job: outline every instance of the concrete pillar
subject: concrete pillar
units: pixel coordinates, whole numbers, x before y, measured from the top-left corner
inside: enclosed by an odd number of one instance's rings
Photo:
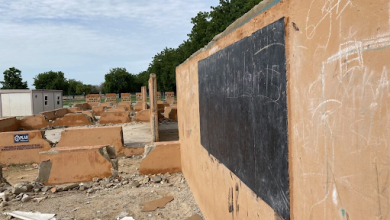
[[[150,116],[151,130],[152,134],[153,142],[157,142],[159,141],[158,122],[158,116],[157,97],[157,86],[156,75],[154,74],[150,74],[149,83],[149,92],[150,112]]]
[[[147,108],[147,93],[146,86],[142,86],[141,88],[142,98],[142,110],[146,110]]]

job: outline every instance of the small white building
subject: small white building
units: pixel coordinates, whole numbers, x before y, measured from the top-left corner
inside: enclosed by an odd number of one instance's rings
[[[39,114],[40,112],[49,111],[63,107],[62,98],[62,90],[0,90],[0,117],[19,116],[27,116]]]

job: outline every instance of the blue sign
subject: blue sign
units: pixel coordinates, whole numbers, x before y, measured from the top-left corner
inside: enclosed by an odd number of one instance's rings
[[[29,135],[27,134],[21,134],[19,135],[14,135],[14,143],[16,143],[29,142]]]

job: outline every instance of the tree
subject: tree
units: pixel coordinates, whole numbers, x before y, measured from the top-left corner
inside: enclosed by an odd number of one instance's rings
[[[59,90],[63,90],[64,95],[65,94],[69,94],[68,89],[68,82],[64,76],[64,73],[60,71],[57,72],[52,71],[41,73],[40,73],[35,77],[34,78],[34,85],[36,89],[42,89]]]
[[[68,95],[77,95],[81,94],[77,92],[77,86],[82,85],[84,84],[80,81],[74,80],[76,79],[69,79],[68,82]]]
[[[142,72],[137,76],[138,80],[143,84],[147,83],[146,75],[150,73],[155,73],[157,76],[158,91],[175,91],[176,86],[175,73],[176,67],[182,63],[194,53],[205,46],[218,34],[224,31],[232,23],[246,13],[263,0],[220,0],[219,5],[215,7],[211,7],[211,12],[200,12],[193,18],[191,20],[193,27],[186,40],[175,49],[171,48],[166,48],[162,51],[153,57],[153,59],[148,68],[146,73]]]
[[[21,72],[20,70],[15,68],[14,66],[3,72],[4,76],[4,81],[0,81],[0,82],[2,85],[2,89],[28,89],[27,82],[28,81],[23,82],[22,79]]]
[[[103,89],[105,93],[118,93],[135,92],[139,90],[138,82],[136,77],[128,72],[127,72],[126,68],[112,68],[105,76],[104,89]]]

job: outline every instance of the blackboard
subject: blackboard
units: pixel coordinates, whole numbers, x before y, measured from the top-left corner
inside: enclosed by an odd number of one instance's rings
[[[236,175],[277,213],[286,220],[290,218],[288,159],[286,79],[285,30],[284,17],[247,37],[203,60],[198,62],[199,86],[199,100],[201,143],[203,147]]]

